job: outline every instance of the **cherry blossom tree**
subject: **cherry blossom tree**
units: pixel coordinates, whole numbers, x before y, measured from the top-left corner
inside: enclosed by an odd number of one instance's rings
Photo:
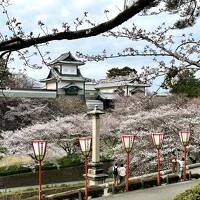
[[[134,150],[132,156],[132,161],[131,163],[133,170],[139,166],[143,166],[144,169],[152,171],[155,170],[156,164],[155,160],[156,158],[156,153],[153,147],[150,135],[151,132],[160,131],[165,133],[163,146],[161,150],[162,154],[162,158],[163,168],[169,167],[169,158],[170,154],[174,151],[178,152],[179,156],[182,157],[183,155],[183,150],[179,140],[178,131],[186,128],[190,130],[192,134],[190,139],[189,152],[194,156],[200,153],[196,153],[200,151],[200,140],[198,123],[200,115],[199,110],[199,104],[192,102],[188,100],[183,104],[177,99],[170,98],[172,99],[160,105],[151,103],[151,108],[146,109],[145,105],[142,111],[140,106],[136,112],[137,107],[137,103],[134,112],[131,112],[127,107],[134,107],[134,102],[127,104],[125,108],[126,112],[122,112],[122,107],[119,109],[122,114],[120,117],[119,133],[136,134],[136,141],[134,145]],[[117,153],[115,157],[119,157],[123,151],[119,148]],[[150,101],[155,101],[151,97]],[[140,100],[138,97],[138,101]]]
[[[186,128],[191,131],[191,136],[188,148],[189,157],[197,161],[199,156],[200,148],[199,122],[200,118],[200,103],[199,99],[194,99],[182,98],[174,96],[170,96],[163,99],[159,99],[151,95],[147,96],[137,95],[133,97],[127,97],[116,99],[115,109],[107,113],[101,117],[101,156],[105,158],[111,158],[124,163],[124,153],[121,147],[120,134],[136,134],[136,139],[131,156],[131,166],[132,174],[137,175],[156,171],[157,164],[156,159],[156,152],[153,146],[152,141],[150,136],[152,132],[160,131],[164,132],[164,141],[161,150],[161,157],[162,169],[166,169],[170,167],[170,157],[172,152],[176,151],[180,159],[183,155],[183,148],[179,140],[178,131]],[[59,117],[48,122],[42,122],[13,131],[6,131],[1,133],[2,138],[1,143],[2,147],[8,148],[10,154],[26,154],[32,155],[31,141],[35,139],[43,139],[48,141],[48,150],[47,157],[51,158],[66,155],[74,155],[80,153],[80,149],[78,146],[77,140],[80,136],[91,135],[92,126],[91,121],[85,114],[75,114],[64,117]]]
[[[78,153],[78,145],[77,141],[78,137],[85,135],[90,135],[90,128],[89,121],[85,115],[81,114],[77,114],[75,115],[69,115],[63,118],[59,118],[50,121],[46,123],[37,123],[31,126],[26,127],[18,130],[12,131],[7,131],[2,133],[3,141],[3,146],[7,147],[10,154],[16,154],[33,155],[31,143],[32,140],[47,140],[48,144],[48,151],[47,156],[52,157],[60,155],[61,156],[65,154],[70,155]]]

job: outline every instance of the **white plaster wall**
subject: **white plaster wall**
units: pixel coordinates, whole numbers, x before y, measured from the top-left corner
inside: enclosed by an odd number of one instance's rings
[[[84,95],[84,91],[83,90],[79,90],[78,93],[80,95]]]
[[[68,74],[77,75],[77,66],[73,65],[62,65],[62,72],[60,73],[64,74]]]
[[[99,91],[103,93],[113,93],[116,88],[100,88]]]
[[[95,99],[97,95],[97,91],[93,91],[92,89],[92,91],[86,90],[85,93],[86,98],[91,99],[91,98]]]
[[[46,89],[49,90],[56,90],[56,82],[50,82],[46,84]]]
[[[108,88],[100,88],[99,91],[103,93],[114,93],[115,90],[119,88],[117,87],[112,87]],[[134,89],[136,88],[133,86],[128,86],[128,95],[132,94],[129,92]],[[145,88],[143,87],[137,87],[137,90],[144,91],[145,93]],[[125,95],[127,92],[127,86],[124,86],[123,89],[125,91]]]

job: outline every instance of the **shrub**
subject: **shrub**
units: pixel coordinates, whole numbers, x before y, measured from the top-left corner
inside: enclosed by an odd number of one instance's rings
[[[60,168],[64,168],[69,167],[76,166],[81,164],[81,160],[79,156],[75,156],[76,155],[72,156],[64,156],[63,158],[57,159],[57,162],[60,167]]]
[[[200,199],[200,184],[196,186],[190,189],[189,189],[182,193],[176,196],[173,200],[196,200]]]
[[[42,170],[46,170],[57,169],[57,168],[56,164],[50,161],[47,161],[45,160],[42,165]],[[35,167],[36,172],[37,170],[38,172],[39,167],[37,164]]]
[[[56,169],[57,169],[57,166],[55,165],[56,164],[49,161],[44,161],[43,164],[42,168],[44,169],[42,170]]]

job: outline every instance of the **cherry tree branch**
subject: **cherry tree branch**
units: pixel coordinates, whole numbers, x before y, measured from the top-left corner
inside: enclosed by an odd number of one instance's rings
[[[165,52],[169,55],[183,62],[190,63],[188,64],[193,65],[199,68],[200,68],[200,63],[192,60],[186,57],[181,55],[177,52],[175,52],[171,51],[164,47],[164,45],[159,44],[159,43],[152,39],[146,36],[142,35],[140,35],[141,38],[153,44],[160,49]]]
[[[1,42],[0,45],[0,52],[9,50],[12,51],[16,51],[21,49],[30,47],[37,44],[40,44],[55,40],[62,40],[64,39],[69,40],[73,40],[77,39],[90,37],[95,36],[110,30],[120,25],[124,22],[128,20],[137,14],[141,11],[150,6],[156,0],[139,0],[136,2],[129,8],[120,13],[114,18],[91,28],[84,29],[76,31],[68,31],[58,32],[53,34],[49,34],[44,36],[31,38],[27,39],[23,39],[19,37],[13,38],[6,41]]]

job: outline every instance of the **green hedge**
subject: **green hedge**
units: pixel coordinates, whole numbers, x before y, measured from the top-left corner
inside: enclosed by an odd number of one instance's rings
[[[68,167],[77,166],[81,164],[82,164],[80,156],[76,156],[78,155],[74,156],[66,156],[62,158],[58,159],[57,159],[56,163],[57,162],[60,167],[60,168],[64,168]]]
[[[79,156],[65,156],[65,157],[58,159],[55,161],[54,162],[50,161],[44,161],[42,167],[43,170],[48,170],[60,168],[65,168],[74,166],[78,166],[78,165],[82,164],[81,159]],[[29,167],[27,167],[20,165],[10,165],[12,166],[0,167],[0,176],[5,176],[17,174],[30,172],[33,170]],[[36,171],[38,171],[38,165],[36,165],[35,168]],[[55,164],[56,163],[58,164]]]
[[[200,198],[200,184],[196,186],[190,189],[189,189],[182,193],[176,196],[173,200],[199,200]]]
[[[42,169],[44,170],[48,170],[61,168],[65,168],[70,167],[77,166],[81,164],[82,164],[81,159],[79,156],[65,156],[61,158],[54,161],[46,161],[44,160],[42,165]],[[36,171],[38,171],[38,165],[36,165],[35,168]]]
[[[10,175],[24,173],[33,171],[28,167],[26,167],[19,165],[10,165],[12,166],[4,167],[0,167],[0,176],[6,176]]]

